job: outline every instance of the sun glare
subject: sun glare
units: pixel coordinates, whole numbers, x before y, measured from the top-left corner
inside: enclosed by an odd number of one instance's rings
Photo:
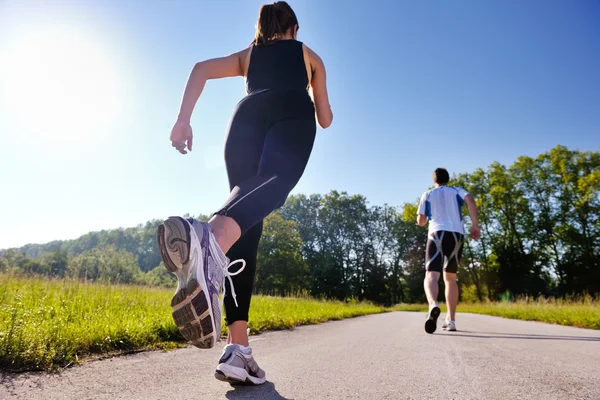
[[[22,129],[28,133],[54,142],[75,141],[80,142],[91,134],[99,134],[101,129],[114,121],[122,107],[121,85],[117,78],[117,72],[109,54],[100,43],[95,41],[78,31],[61,28],[34,32],[14,38],[2,54],[0,66],[0,104],[10,111],[11,118]]]

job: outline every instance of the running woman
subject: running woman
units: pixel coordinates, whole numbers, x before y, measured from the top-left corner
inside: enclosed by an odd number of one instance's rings
[[[297,39],[299,26],[295,13],[285,1],[260,6],[254,41],[249,47],[225,57],[206,60],[194,66],[185,89],[179,115],[170,135],[172,146],[183,155],[192,150],[193,136],[190,121],[193,109],[208,79],[245,76],[247,95],[237,104],[229,124],[225,146],[225,160],[231,194],[208,223],[179,217],[171,217],[158,227],[158,243],[162,259],[167,269],[176,275],[178,282],[177,290],[171,302],[174,320],[185,338],[195,346],[204,349],[212,348],[220,338],[222,308],[224,303],[228,333],[227,341],[215,373],[217,379],[234,383],[262,384],[266,380],[265,373],[254,360],[248,341],[247,324],[257,259],[257,251],[265,217],[282,205],[303,174],[313,148],[317,121],[323,130],[331,125],[333,117],[328,97],[325,65],[317,54]],[[236,263],[242,264],[234,273],[229,270]]]
[[[464,224],[461,211],[463,204],[467,205],[472,224],[470,235],[476,241],[480,236],[476,204],[471,194],[459,187],[448,186],[449,178],[448,170],[438,167],[433,174],[435,188],[424,193],[421,197],[417,213],[417,225],[424,226],[429,221],[425,260],[426,264],[426,276],[424,282],[424,287],[429,306],[425,327],[425,331],[430,334],[435,332],[440,311],[437,303],[439,278],[443,268],[444,273],[445,293],[448,311],[443,329],[450,331],[456,331],[455,314],[459,293],[457,282],[457,271],[461,257],[464,240]]]

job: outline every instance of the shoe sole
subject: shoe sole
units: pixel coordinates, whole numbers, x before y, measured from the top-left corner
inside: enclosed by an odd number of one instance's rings
[[[437,320],[441,312],[440,308],[438,307],[433,307],[429,313],[428,318],[425,323],[425,331],[429,334],[430,334],[434,333],[437,328]]]
[[[266,382],[266,378],[262,378],[254,377],[248,374],[246,370],[240,368],[230,367],[226,365],[224,366],[219,366],[214,375],[216,379],[230,384],[235,386],[236,385],[251,386],[264,384]]]
[[[177,276],[179,281],[178,289],[171,300],[172,316],[183,337],[194,346],[203,349],[209,349],[214,347],[216,342],[214,332],[215,328],[211,304],[207,295],[208,291],[203,266],[191,265],[191,269],[196,269],[200,282],[193,277],[193,271],[189,270],[186,277],[181,276],[185,271],[177,266],[169,255],[168,249],[180,253],[182,266],[190,262],[190,257],[194,257],[199,262],[199,254],[191,254],[199,248],[192,249],[191,224],[183,218],[177,217],[171,217],[158,227],[157,239],[161,257],[167,270]]]

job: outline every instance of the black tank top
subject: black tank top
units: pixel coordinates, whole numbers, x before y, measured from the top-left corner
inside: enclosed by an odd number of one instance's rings
[[[246,91],[248,95],[259,91],[272,90],[283,90],[302,91],[306,92],[309,82],[304,58],[302,42],[294,40],[279,40],[270,44],[254,46],[251,53],[247,74],[246,85]]]

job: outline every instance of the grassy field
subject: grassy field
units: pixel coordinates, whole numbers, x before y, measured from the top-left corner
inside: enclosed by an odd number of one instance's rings
[[[173,321],[169,304],[174,290],[150,287],[96,284],[75,281],[43,278],[28,278],[5,275],[0,275],[0,369],[11,370],[37,369],[48,370],[73,363],[90,356],[102,354],[152,348],[171,348],[184,342]],[[287,329],[295,326],[382,312],[384,308],[362,303],[349,303],[304,299],[255,296],[252,301],[250,316],[252,333],[268,330]]]
[[[594,300],[588,297],[574,300],[566,300],[544,299],[533,301],[523,299],[513,302],[466,304],[460,304],[457,311],[467,313],[482,314],[520,320],[535,321],[592,329],[600,329],[600,299]],[[394,306],[394,310],[427,312],[427,305],[405,304]],[[439,304],[442,311],[446,311],[445,305]]]
[[[0,274],[0,370],[49,370],[68,365],[92,356],[149,349],[168,349],[185,344],[172,320],[169,304],[174,290],[153,287],[114,285],[45,278],[20,277]],[[296,326],[383,312],[391,310],[369,304],[314,300],[306,298],[284,298],[264,296],[254,296],[250,313],[250,328],[253,334],[269,330],[288,329]],[[458,311],[596,329],[600,329],[600,299],[594,300],[587,298],[573,301],[547,300],[533,302],[525,300],[509,303],[461,304]],[[426,312],[427,306],[417,305],[397,305],[394,310]]]

